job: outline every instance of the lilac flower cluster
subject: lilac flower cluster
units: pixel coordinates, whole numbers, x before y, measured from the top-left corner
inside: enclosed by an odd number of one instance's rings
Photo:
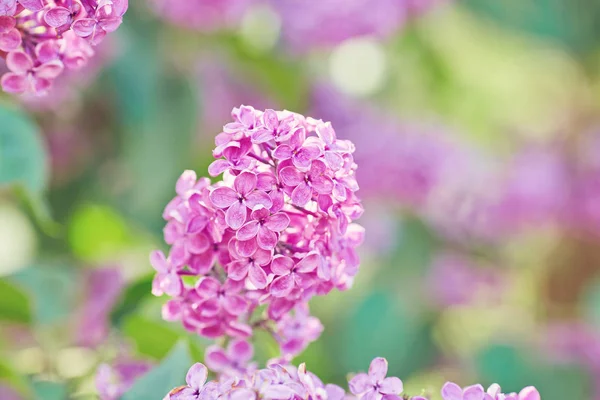
[[[268,368],[260,370],[252,369],[245,370],[237,368],[235,376],[221,373],[216,380],[208,381],[208,368],[200,363],[194,364],[189,370],[186,377],[187,385],[175,388],[165,396],[163,400],[260,400],[298,400],[302,399],[319,400],[428,400],[428,396],[421,395],[415,396],[403,395],[403,382],[398,377],[387,377],[388,364],[384,358],[376,358],[371,362],[368,373],[355,374],[349,381],[349,393],[337,385],[323,383],[317,376],[306,370],[305,363],[296,368],[291,365],[270,364]],[[447,382],[441,390],[442,400],[541,400],[538,391],[532,387],[523,388],[519,394],[513,393],[503,394],[499,385],[493,383],[486,392],[480,384],[462,388],[451,382]],[[247,356],[247,347],[245,346],[238,358]]]
[[[350,287],[358,270],[359,261],[355,249],[363,240],[363,228],[352,222],[362,214],[363,209],[355,193],[358,189],[353,158],[354,147],[351,142],[338,139],[331,124],[286,111],[258,111],[251,107],[243,106],[232,111],[233,122],[226,125],[216,139],[215,160],[208,168],[212,176],[223,174],[223,179],[212,186],[207,178],[198,179],[193,171],[185,171],[176,184],[177,196],[166,206],[163,216],[167,222],[164,231],[165,240],[171,247],[167,256],[158,250],[151,254],[151,262],[157,272],[153,285],[153,294],[173,297],[163,308],[163,317],[167,320],[179,320],[189,330],[210,338],[229,336],[243,338],[251,335],[253,327],[266,328],[279,342],[284,356],[291,357],[304,349],[308,343],[318,337],[322,329],[317,319],[309,315],[307,303],[312,296],[326,294],[335,288],[344,290]]]
[[[39,95],[47,93],[55,79],[66,70],[76,70],[86,65],[88,61],[94,54],[93,46],[99,44],[107,34],[116,30],[120,25],[128,6],[128,0],[0,0],[0,55],[4,55],[9,71],[2,76],[0,82],[4,91],[12,93],[29,93]]]

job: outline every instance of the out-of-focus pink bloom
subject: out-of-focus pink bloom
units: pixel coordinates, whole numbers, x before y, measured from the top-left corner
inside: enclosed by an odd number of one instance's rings
[[[24,398],[23,397],[10,387],[3,384],[0,384],[0,398],[4,400],[21,400]]]
[[[428,284],[430,288],[429,292],[437,304],[444,307],[458,305],[481,304],[498,304],[501,300],[507,285],[506,278],[496,269],[480,267],[465,256],[451,253],[438,254],[433,261],[429,274]]]
[[[229,344],[226,349],[214,345],[207,348],[205,354],[205,363],[211,370],[224,376],[235,378],[249,373],[256,369],[256,365],[250,362],[254,353],[252,345],[245,340],[236,339]]]
[[[59,61],[51,61],[34,67],[34,61],[29,55],[21,51],[12,51],[7,56],[6,63],[11,72],[3,75],[1,81],[2,88],[6,91],[12,93],[21,93],[26,92],[45,93],[50,89],[53,79],[57,77],[63,70],[63,64]]]
[[[294,308],[293,314],[291,313],[286,314],[277,324],[277,339],[280,345],[282,357],[290,359],[301,353],[312,342],[318,340],[324,328],[318,318],[310,315],[308,305],[304,304],[300,304]]]
[[[361,36],[374,36],[382,38],[388,37],[397,31],[405,23],[407,10],[406,0],[379,0],[375,6],[370,0],[341,0],[314,2],[308,2],[301,0],[273,0],[271,3],[282,19],[282,25],[283,35],[287,44],[300,51],[305,51],[313,47],[332,46],[350,38]]]
[[[124,281],[118,268],[104,268],[90,271],[85,274],[84,291],[85,298],[79,312],[80,318],[78,322],[77,337],[77,342],[81,345],[92,347],[100,343],[107,337],[110,328],[109,315],[111,311],[118,299],[124,286]]]
[[[152,0],[150,3],[155,13],[160,17],[174,24],[200,31],[212,31],[236,27],[250,5],[256,2],[256,0]]]
[[[150,370],[152,364],[143,361],[121,360],[116,362],[111,366],[104,364],[100,365],[97,371],[95,380],[100,400],[118,400],[134,383],[136,379]]]

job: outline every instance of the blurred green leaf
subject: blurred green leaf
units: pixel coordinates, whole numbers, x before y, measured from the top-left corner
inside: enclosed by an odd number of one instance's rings
[[[0,104],[0,185],[20,183],[31,193],[38,194],[45,189],[47,181],[47,161],[39,129],[31,119],[21,111]]]
[[[4,279],[0,279],[0,320],[21,323],[31,323],[31,307],[29,299],[26,292]]]
[[[20,287],[27,292],[30,300],[33,313],[34,321],[40,324],[50,324],[63,321],[69,316],[76,304],[75,299],[75,290],[76,286],[73,281],[73,276],[67,270],[50,265],[37,265],[20,271],[11,278]]]
[[[590,51],[600,43],[600,3],[595,0],[505,0],[501,1],[493,0],[466,0],[465,3],[473,10],[488,17],[505,26],[549,39],[578,53]]]
[[[68,239],[71,247],[75,255],[84,260],[89,261],[101,261],[103,257],[109,257],[121,250],[127,248],[127,245],[131,242],[128,228],[126,223],[121,216],[108,206],[89,204],[80,207],[74,211],[68,226]]]
[[[60,383],[55,382],[43,381],[34,381],[32,384],[34,391],[36,400],[67,400],[67,390],[65,385]]]
[[[490,384],[494,382],[499,383],[505,392],[518,391],[523,387],[532,385],[536,387],[544,400],[582,399],[589,398],[591,393],[590,380],[586,373],[579,367],[567,365],[551,365],[538,358],[529,354],[526,350],[506,345],[493,345],[480,353],[477,358],[477,366],[483,383]]]
[[[133,340],[139,353],[149,356],[156,359],[162,359],[177,342],[184,339],[189,343],[191,351],[195,358],[202,359],[204,353],[200,345],[201,339],[194,335],[189,335],[181,328],[177,325],[173,328],[163,321],[153,321],[137,315],[131,315],[123,320],[122,331],[123,335]]]
[[[406,216],[402,221],[399,227],[397,236],[398,242],[389,255],[389,260],[386,264],[389,271],[381,275],[385,282],[396,283],[396,280],[390,280],[390,274],[393,273],[397,279],[402,275],[406,274],[413,275],[422,275],[426,273],[427,269],[431,262],[432,253],[436,250],[437,243],[436,239],[430,229],[420,220],[414,217]]]
[[[31,389],[28,381],[23,375],[16,371],[14,366],[4,362],[0,362],[0,383],[8,383],[10,387],[22,393],[30,393]]]
[[[379,356],[387,357],[389,364],[390,374],[396,376],[408,376],[418,370],[432,363],[435,356],[435,347],[431,339],[430,327],[427,323],[408,313],[404,304],[389,292],[373,291],[350,315],[348,319],[341,324],[341,333],[330,336],[336,342],[331,344],[338,347],[338,353],[342,362],[342,371],[362,371],[367,370],[372,359]]]
[[[172,389],[178,386],[185,384],[185,378],[187,371],[192,366],[192,361],[190,357],[187,344],[182,341],[173,346],[167,357],[156,367],[149,372],[138,379],[130,390],[122,396],[121,400],[160,399]]]
[[[126,317],[136,311],[142,302],[146,299],[151,296],[152,283],[154,276],[154,272],[141,278],[127,287],[124,292],[118,304],[112,312],[111,317],[112,324],[116,326],[120,325]]]
[[[123,29],[123,33],[127,33],[129,46],[111,69],[109,77],[116,88],[116,109],[122,129],[122,159],[128,180],[131,184],[121,202],[122,208],[137,220],[156,230],[162,227],[161,213],[164,206],[174,194],[175,181],[184,169],[192,167],[192,139],[196,132],[198,107],[194,88],[188,79],[165,62],[164,58],[156,46],[159,42],[157,28],[157,24],[138,25],[135,31]]]

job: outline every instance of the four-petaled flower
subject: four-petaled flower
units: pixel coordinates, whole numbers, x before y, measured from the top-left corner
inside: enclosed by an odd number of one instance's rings
[[[279,212],[271,215],[267,209],[263,208],[256,208],[251,214],[251,220],[242,226],[236,233],[236,238],[241,241],[256,240],[259,247],[266,250],[270,250],[274,249],[277,243],[279,233],[287,228],[290,222],[289,218],[286,213]]]
[[[284,184],[289,187],[293,187],[291,194],[291,199],[294,205],[302,207],[307,204],[311,199],[314,193],[325,195],[330,195],[333,188],[333,182],[331,178],[326,175],[327,167],[323,161],[317,160],[313,160],[310,169],[306,172],[302,172],[292,166],[288,166],[281,169],[279,175]]]
[[[321,261],[319,254],[315,252],[311,252],[296,264],[290,257],[279,255],[274,257],[271,264],[271,270],[274,274],[280,276],[273,280],[270,289],[271,296],[280,297],[286,297],[296,288],[305,288],[309,287],[313,280],[310,273],[318,267]]]
[[[253,210],[259,205],[269,209],[272,205],[272,201],[268,194],[260,190],[256,190],[257,180],[257,175],[246,170],[236,177],[234,181],[234,188],[224,187],[218,187],[210,193],[210,199],[215,206],[219,208],[227,209],[225,216],[225,221],[230,228],[237,230],[243,225],[247,217],[247,208]]]
[[[361,399],[368,400],[380,400],[385,397],[391,400],[392,398],[399,399],[399,396],[403,390],[403,385],[401,380],[396,377],[386,377],[388,366],[387,362],[384,358],[378,357],[371,362],[369,369],[368,374],[363,373],[355,375],[349,382],[350,391]]]
[[[63,66],[62,62],[55,60],[44,63],[38,66],[34,66],[34,62],[30,56],[22,51],[14,51],[7,54],[6,63],[11,72],[7,73],[2,76],[1,83],[2,87],[6,92],[15,93],[22,93],[27,91],[39,94],[43,94],[51,87],[52,79],[56,78],[63,70]]]
[[[168,259],[166,259],[162,251],[153,251],[150,256],[150,262],[151,264],[157,272],[156,276],[154,278],[152,286],[152,293],[156,296],[161,296],[163,293],[169,296],[177,296],[181,294],[183,286],[181,278],[177,273],[177,271],[173,264],[174,252],[171,253]]]

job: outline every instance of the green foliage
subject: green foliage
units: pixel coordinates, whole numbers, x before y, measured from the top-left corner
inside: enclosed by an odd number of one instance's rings
[[[334,335],[336,349],[343,364],[341,371],[363,371],[367,369],[371,360],[378,356],[386,357],[389,361],[390,375],[407,377],[412,373],[430,364],[435,356],[435,347],[432,343],[429,324],[409,314],[407,309],[410,305],[400,301],[389,292],[373,291],[364,300],[350,315],[342,324],[339,335]]]
[[[125,318],[136,311],[144,300],[151,296],[152,282],[154,277],[154,273],[150,273],[129,285],[125,290],[118,304],[112,312],[111,315],[111,321],[113,325],[117,326],[121,325]]]
[[[572,50],[579,53],[588,52],[600,43],[599,39],[600,29],[600,4],[594,0],[505,0],[501,1],[491,0],[466,0],[465,3],[474,10],[491,18],[506,27],[513,28],[551,40]]]
[[[0,185],[13,184],[23,185],[30,193],[38,195],[45,189],[47,182],[47,160],[38,128],[29,116],[18,110],[0,104]]]
[[[31,307],[29,299],[26,292],[5,279],[0,279],[0,320],[8,322],[26,323],[30,323],[32,318],[31,313]]]
[[[33,320],[35,323],[43,325],[64,322],[73,310],[77,303],[75,301],[75,293],[76,287],[73,283],[72,277],[68,270],[51,265],[46,265],[40,264],[20,271],[12,277],[13,281],[28,294],[31,304]]]
[[[167,357],[156,367],[136,381],[131,389],[122,396],[121,400],[157,399],[162,397],[175,387],[185,384],[185,378],[187,371],[192,364],[187,345],[182,341],[173,346]]]
[[[122,331],[125,336],[133,340],[139,353],[152,357],[156,359],[160,359],[166,355],[172,347],[180,338],[179,333],[173,329],[160,322],[153,321],[136,315],[132,315],[123,322]]]
[[[43,381],[35,381],[32,385],[34,390],[35,396],[35,400],[63,400],[67,399],[67,389],[65,385],[60,383],[55,382]]]

